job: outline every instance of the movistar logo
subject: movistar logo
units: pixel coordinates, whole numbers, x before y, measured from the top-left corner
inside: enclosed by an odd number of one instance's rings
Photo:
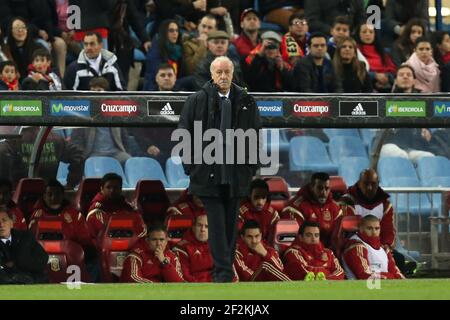
[[[54,113],[58,113],[62,111],[63,110],[63,106],[61,102],[60,104],[52,104],[52,112]]]
[[[449,117],[450,115],[450,102],[436,101],[434,103],[434,115],[440,117]]]

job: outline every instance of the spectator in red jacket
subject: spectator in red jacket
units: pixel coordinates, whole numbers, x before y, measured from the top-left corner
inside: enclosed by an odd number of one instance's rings
[[[193,224],[192,229],[187,231],[182,239],[173,250],[177,255],[180,262],[184,278],[187,282],[212,282],[213,262],[209,249],[208,242],[208,225],[206,212],[203,212],[195,218]]]
[[[248,56],[252,50],[256,48],[260,41],[259,40],[260,20],[258,14],[256,10],[252,8],[248,8],[243,11],[240,18],[241,22],[240,24],[242,31],[240,35],[234,42],[237,50],[242,59]]]
[[[140,239],[125,260],[121,277],[121,282],[134,282],[141,283],[164,282],[184,282],[184,280],[179,261],[176,255],[167,248],[168,238],[166,229],[162,226],[154,226],[149,228],[147,239]]]
[[[385,251],[380,240],[380,220],[375,216],[369,214],[362,218],[360,223],[359,232],[351,237],[348,241],[345,249],[343,253],[343,265],[348,279],[366,279],[370,278],[387,279],[404,279],[404,277],[396,265],[393,257],[390,251]]]
[[[281,214],[281,218],[284,218],[296,220],[300,226],[306,221],[311,221],[318,222],[320,226],[321,240],[325,247],[329,247],[332,233],[338,219],[343,214],[338,204],[333,199],[330,189],[330,179],[328,173],[318,172],[312,175],[311,182],[307,185],[301,188],[295,196],[291,199],[286,207]]]
[[[122,193],[122,177],[114,173],[108,173],[102,178],[100,190],[91,202],[86,221],[92,237],[96,239],[104,230],[108,222],[110,216],[116,213],[120,213],[139,214],[126,200]],[[143,237],[146,233],[146,228],[144,223],[138,233],[138,237]]]
[[[242,226],[247,220],[256,220],[260,226],[263,240],[268,241],[279,218],[278,212],[270,205],[269,192],[269,187],[266,181],[259,179],[254,179],[250,185],[250,194],[247,200],[243,202],[239,210],[239,221]]]
[[[12,201],[12,192],[13,188],[12,184],[9,180],[5,179],[0,179],[0,209],[6,211],[10,215],[13,220],[13,228],[19,230],[27,230],[27,226],[25,218],[23,213],[14,201]]]
[[[241,230],[241,238],[239,242],[238,240],[234,265],[240,281],[290,281],[289,277],[283,272],[284,267],[275,249],[262,242],[262,235],[260,226],[256,220],[247,220]]]
[[[303,280],[307,281],[314,280],[344,280],[344,272],[340,265],[338,260],[330,249],[325,249],[320,241],[320,225],[316,222],[307,222],[300,227],[298,236],[284,254],[285,272],[292,280]]]

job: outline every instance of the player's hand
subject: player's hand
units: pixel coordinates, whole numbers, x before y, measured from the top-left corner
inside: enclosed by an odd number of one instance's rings
[[[147,149],[147,153],[152,156],[155,157],[159,156],[160,154],[160,149],[157,147],[153,145],[152,145]]]
[[[267,251],[264,247],[262,243],[261,242],[257,244],[253,250],[254,250],[254,252],[263,257],[265,257],[267,255]]]
[[[318,272],[316,275],[315,280],[326,280],[326,275],[322,272]]]
[[[155,251],[155,255],[161,264],[165,259],[164,252],[161,246],[158,246]]]
[[[305,277],[304,280],[305,281],[314,281],[315,279],[315,274],[312,272],[308,272]]]

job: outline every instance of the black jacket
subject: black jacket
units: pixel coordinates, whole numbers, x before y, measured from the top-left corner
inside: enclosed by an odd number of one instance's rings
[[[384,14],[384,18],[386,25],[389,31],[390,29],[392,32],[397,25],[404,25],[412,18],[421,18],[427,26],[429,21],[428,8],[428,0],[417,0],[413,1],[409,0],[389,0],[386,4],[386,8]]]
[[[48,260],[48,255],[44,250],[41,245],[37,242],[29,231],[21,231],[12,229],[11,232],[12,239],[10,249],[0,240],[0,264],[2,268],[0,271],[0,283],[7,284],[29,284],[46,282],[46,275],[45,271]],[[13,267],[7,267],[6,262],[13,262]]]
[[[339,75],[342,81],[343,89],[345,93],[372,93],[373,91],[372,83],[369,75],[367,72],[365,77],[362,82],[358,77],[351,64],[344,64],[343,73],[342,75]],[[361,62],[363,68],[365,68],[365,63]]]
[[[296,91],[302,92],[321,93],[341,93],[343,92],[341,80],[337,77],[333,66],[330,60],[324,58],[323,68],[325,87],[322,91],[319,86],[319,75],[313,59],[311,55],[307,55],[299,60],[295,66],[293,72],[294,78],[297,83],[295,83]]]
[[[191,164],[183,163],[186,174],[190,176],[190,184],[189,189],[192,194],[199,196],[220,196],[219,190],[220,178],[217,174],[217,166],[204,164],[202,159],[202,164],[194,164],[194,152],[195,138],[199,139],[199,137],[194,137],[194,121],[200,121],[202,125],[202,136],[205,131],[209,129],[217,128],[217,114],[220,118],[219,101],[219,96],[216,86],[211,82],[207,82],[201,90],[188,97],[181,114],[178,128],[185,129],[189,131],[191,135]],[[245,130],[252,129],[259,130],[261,126],[258,109],[254,98],[248,94],[245,90],[238,86],[233,84],[231,89],[230,96],[233,108],[232,123],[232,128]],[[250,144],[246,141],[245,148],[246,164],[233,164],[233,175],[231,185],[231,195],[237,197],[244,197],[248,195],[248,191],[249,185],[258,168],[258,164],[252,164],[249,158]],[[202,155],[205,148],[211,142],[202,142]],[[257,161],[259,164],[259,147],[256,155]],[[237,155],[235,146],[235,156]],[[251,155],[255,155],[253,151]]]
[[[305,0],[305,15],[308,19],[310,32],[322,32],[329,35],[335,16],[346,15],[351,16],[352,22],[351,30],[355,30],[359,24],[363,23],[366,15],[362,0]]]
[[[67,180],[67,185],[74,188],[80,181],[83,175],[84,167],[83,149],[74,144],[66,141],[60,136],[54,133],[50,133],[44,145],[41,156],[37,172],[39,177],[52,178],[56,178],[60,160],[61,161],[69,164]],[[7,178],[16,183],[21,178],[27,177],[30,158],[32,150],[37,133],[37,127],[34,127],[24,130],[21,141],[13,139],[0,142],[0,176]]]
[[[264,58],[256,54],[250,65],[245,64],[244,71],[245,81],[248,85],[249,90],[253,92],[269,92],[290,91],[293,80],[291,71],[286,67],[281,71],[265,57]],[[264,82],[260,80],[264,78]]]

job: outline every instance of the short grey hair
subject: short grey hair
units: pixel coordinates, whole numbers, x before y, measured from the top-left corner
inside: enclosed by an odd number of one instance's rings
[[[213,66],[218,63],[223,62],[227,62],[231,64],[232,70],[234,73],[234,64],[231,59],[226,56],[220,56],[218,57],[217,57],[211,62],[210,67],[210,73],[214,72],[213,71]]]

